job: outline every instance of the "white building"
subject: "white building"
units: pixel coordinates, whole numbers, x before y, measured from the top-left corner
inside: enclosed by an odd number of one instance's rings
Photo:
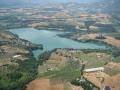
[[[92,72],[99,72],[99,71],[103,72],[104,71],[104,67],[100,67],[96,68],[86,69],[83,71],[87,73]]]

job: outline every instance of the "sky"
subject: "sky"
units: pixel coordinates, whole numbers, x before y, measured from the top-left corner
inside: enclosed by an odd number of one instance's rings
[[[46,1],[53,2],[75,2],[84,3],[88,3],[96,1],[100,1],[98,0],[43,0],[45,1],[41,0],[33,0],[35,1],[39,1],[48,2]]]
[[[101,1],[99,0],[0,0],[1,4],[3,2],[7,3],[12,2],[12,3],[17,2],[22,2],[20,3],[29,2],[39,2],[37,3],[42,2],[60,2],[64,3],[69,2],[75,2],[84,3],[88,3],[96,1]]]
[[[85,2],[93,2],[98,0],[51,0],[52,1],[65,2],[82,2],[80,3]],[[50,0],[49,0],[49,1],[50,1]]]

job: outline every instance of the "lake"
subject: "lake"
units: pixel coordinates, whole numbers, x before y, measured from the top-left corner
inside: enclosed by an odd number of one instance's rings
[[[33,28],[22,28],[20,29],[12,29],[10,30],[12,33],[17,34],[20,38],[25,39],[37,44],[42,44],[44,48],[44,50],[37,50],[33,51],[33,52],[35,56],[36,57],[42,53],[42,52],[50,50],[57,48],[67,48],[82,49],[104,49],[107,47],[104,45],[100,45],[95,43],[89,42],[86,43],[80,42],[75,41],[70,39],[64,38],[57,36],[57,34],[61,34],[65,32],[47,31],[49,30],[37,30]]]

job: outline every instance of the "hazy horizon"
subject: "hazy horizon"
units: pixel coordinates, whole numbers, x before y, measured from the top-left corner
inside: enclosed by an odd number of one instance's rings
[[[72,2],[81,3],[89,3],[101,1],[103,0],[43,0],[45,1],[41,0],[0,0],[1,2],[1,4],[12,3],[18,3],[16,4],[25,3],[40,3],[42,2],[47,3],[45,2],[57,3],[55,2],[62,3]]]
[[[69,2],[73,2],[84,3],[88,3],[97,1],[101,1],[99,0],[44,0],[44,2],[49,2],[47,1],[52,2],[64,2],[62,3],[66,2],[64,3]],[[38,0],[36,1],[40,1],[42,0]]]

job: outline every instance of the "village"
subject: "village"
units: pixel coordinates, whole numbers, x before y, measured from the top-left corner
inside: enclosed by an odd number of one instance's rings
[[[71,80],[74,79],[79,83],[88,81],[90,85],[95,89],[92,90],[118,90],[120,89],[119,86],[120,83],[118,79],[120,78],[119,72],[118,68],[120,68],[120,64],[115,62],[112,59],[111,55],[105,53],[99,52],[93,52],[85,54],[85,53],[80,50],[74,49],[55,49],[51,54],[48,60],[44,60],[46,61],[42,64],[44,65],[39,65],[38,70],[39,74],[37,79],[33,81],[29,84],[27,86],[27,90],[32,90],[28,88],[32,87],[30,86],[34,87],[34,85],[37,87],[41,87],[42,83],[47,84],[48,82],[46,83],[45,83],[47,79],[48,81],[49,79],[49,83],[51,82],[52,84],[49,85],[56,85],[54,89],[55,90],[65,90],[60,88],[63,87],[71,87],[71,89],[69,90],[84,90],[83,86],[80,85],[78,86],[70,84]],[[43,90],[52,90],[47,87],[44,87]],[[68,67],[66,67],[68,63],[72,63],[73,64]],[[108,71],[106,71],[111,69],[113,71],[108,73]],[[69,71],[64,72],[61,70],[67,70]],[[117,66],[116,70],[115,71],[115,67]],[[63,83],[64,83],[64,85],[60,85]],[[71,69],[71,73],[69,72]],[[83,74],[80,73],[83,72]],[[116,72],[118,73],[113,73]],[[68,90],[70,89],[65,89]],[[116,71],[117,69],[118,71]],[[55,82],[54,80],[55,78]],[[70,74],[67,74],[68,73]],[[61,75],[58,75],[59,74]],[[72,75],[74,76],[71,76]],[[44,81],[45,79],[45,82]],[[113,82],[115,83],[112,83]],[[57,87],[58,86],[60,87]]]

